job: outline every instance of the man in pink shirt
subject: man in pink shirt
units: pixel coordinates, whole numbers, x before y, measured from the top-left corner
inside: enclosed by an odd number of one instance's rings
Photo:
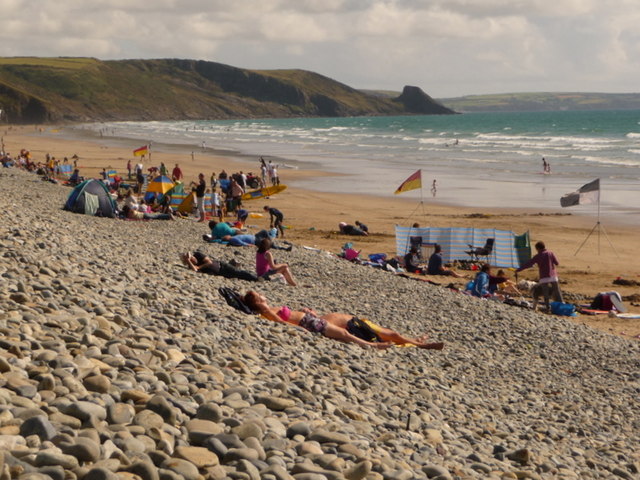
[[[539,274],[539,278],[538,282],[544,287],[543,291],[546,309],[549,310],[549,302],[550,294],[552,294],[555,301],[563,302],[562,294],[559,287],[559,283],[557,272],[555,267],[560,265],[554,253],[546,249],[544,242],[540,241],[534,245],[538,253],[515,271],[518,272],[530,268],[534,265],[538,265]]]

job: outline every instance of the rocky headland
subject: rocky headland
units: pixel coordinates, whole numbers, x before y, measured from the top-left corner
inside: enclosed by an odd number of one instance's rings
[[[233,479],[251,480],[468,479],[637,478],[640,472],[638,395],[640,391],[640,345],[555,317],[477,299],[295,246],[291,253],[277,252],[280,260],[289,263],[303,287],[291,288],[279,282],[251,283],[197,274],[181,266],[178,253],[198,248],[217,258],[234,259],[253,270],[254,251],[202,243],[203,226],[191,220],[167,222],[133,222],[76,215],[61,209],[70,189],[47,183],[26,172],[2,168],[0,178],[3,203],[0,234],[0,478],[32,480],[168,480]],[[321,311],[347,311],[416,336],[429,331],[433,340],[447,342],[442,352],[397,347],[384,351],[366,350],[232,310],[217,293],[219,286],[260,290],[274,305],[309,306]]]

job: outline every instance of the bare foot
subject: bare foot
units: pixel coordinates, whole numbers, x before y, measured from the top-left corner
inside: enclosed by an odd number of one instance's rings
[[[424,343],[429,339],[429,335],[428,334],[424,334],[416,339],[418,343]]]
[[[435,343],[431,343],[420,345],[419,348],[426,349],[441,350],[445,347],[443,342],[437,342]]]

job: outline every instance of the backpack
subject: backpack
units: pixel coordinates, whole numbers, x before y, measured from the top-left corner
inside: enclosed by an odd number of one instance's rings
[[[242,312],[246,314],[253,314],[254,312],[244,303],[243,298],[238,292],[230,288],[226,287],[221,287],[217,290],[225,300],[227,304],[237,310]]]

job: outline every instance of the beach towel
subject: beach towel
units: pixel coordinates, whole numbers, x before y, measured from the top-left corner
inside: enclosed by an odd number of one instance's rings
[[[226,287],[221,287],[217,290],[225,300],[227,304],[237,310],[242,312],[246,314],[253,314],[254,312],[244,303],[243,298],[238,292],[230,288]]]

